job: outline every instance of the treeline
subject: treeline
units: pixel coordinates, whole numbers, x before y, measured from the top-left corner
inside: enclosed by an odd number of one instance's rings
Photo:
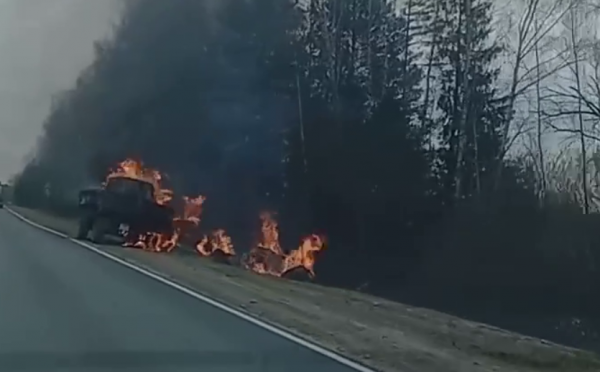
[[[562,2],[543,8],[538,1],[523,0],[518,26],[521,48],[501,41],[491,0],[408,0],[401,5],[382,0],[244,0],[195,1],[126,0],[122,18],[110,38],[95,43],[96,60],[81,74],[74,87],[56,97],[35,155],[15,180],[15,199],[22,205],[70,211],[78,188],[100,180],[108,168],[130,155],[166,172],[177,193],[207,195],[204,228],[223,227],[233,235],[236,250],[242,251],[255,240],[258,211],[265,209],[278,210],[285,246],[292,247],[303,232],[325,232],[330,245],[317,262],[318,281],[348,287],[431,306],[583,346],[600,347],[596,336],[556,334],[555,324],[574,318],[597,321],[600,288],[598,216],[590,213],[589,200],[552,186],[542,144],[542,117],[557,129],[568,110],[550,111],[530,103],[524,116],[522,98],[535,91],[538,105],[549,74],[574,65],[543,65],[544,19],[571,17],[585,6]],[[517,62],[506,89],[502,80],[502,58]],[[537,71],[522,72],[535,50]],[[589,138],[581,127],[569,133]],[[584,102],[578,113],[591,117]],[[580,47],[573,42],[565,54]]]

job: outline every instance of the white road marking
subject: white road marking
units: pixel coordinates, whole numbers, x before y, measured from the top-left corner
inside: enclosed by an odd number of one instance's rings
[[[35,227],[70,241],[93,252],[147,276],[199,300],[209,304],[219,309],[253,324],[268,331],[340,363],[359,372],[377,372],[377,371],[355,362],[332,351],[302,338],[282,329],[222,303],[179,284],[147,269],[140,267],[125,260],[108,253],[89,243],[77,240],[70,237],[66,234],[59,232],[34,222],[15,211],[5,206],[7,211],[19,219]]]
[[[19,219],[35,227],[45,231],[63,238],[70,238],[65,234],[46,227],[36,223],[28,219],[16,212],[6,206],[3,208]]]

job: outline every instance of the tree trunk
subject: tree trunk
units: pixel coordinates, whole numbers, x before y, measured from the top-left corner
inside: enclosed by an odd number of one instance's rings
[[[587,155],[585,138],[583,114],[582,111],[582,101],[580,95],[578,97],[578,116],[581,152],[581,158],[582,162],[581,167],[582,184],[584,208],[584,213],[589,215],[589,200],[588,193],[587,170]],[[575,12],[573,8],[571,12],[571,39],[574,62],[576,85],[577,91],[581,93],[581,80],[579,66],[579,55],[577,39],[577,28],[578,26],[575,21]]]
[[[540,198],[543,203],[546,195],[546,184],[545,163],[543,150],[542,135],[541,91],[540,88],[540,69],[539,46],[536,41],[535,47],[536,69],[536,90],[537,112],[537,146],[540,171],[541,183]],[[538,24],[536,19],[536,34],[539,28]]]
[[[423,107],[421,113],[421,125],[425,128],[429,110],[430,95],[431,87],[431,83],[433,67],[433,63],[435,58],[435,54],[438,37],[438,31],[435,27],[431,32],[432,33],[431,40],[431,44],[428,58],[425,81],[425,90],[424,94]],[[439,2],[436,2],[435,5],[434,17],[433,18],[434,26],[438,20],[440,8]],[[433,137],[431,133],[428,133],[428,139],[429,151],[433,151]]]
[[[471,50],[471,32],[470,28],[471,18],[471,0],[464,0],[465,37],[466,35],[465,48],[465,62],[462,73],[462,100],[458,132],[458,140],[457,157],[455,175],[455,199],[458,200],[462,196],[463,188],[462,182],[464,167],[463,163],[467,137],[466,132],[468,115],[467,114],[469,107],[469,98],[470,86],[469,82]],[[457,32],[457,39],[460,40],[460,26]],[[460,53],[460,42],[458,42],[458,53]],[[459,14],[459,19],[461,18]]]
[[[303,164],[303,168],[305,175],[305,177],[308,172],[308,167],[306,154],[305,137],[305,132],[303,116],[303,110],[300,81],[298,69],[296,72],[296,82],[298,103],[300,131],[301,148]],[[299,68],[297,64],[297,69]]]

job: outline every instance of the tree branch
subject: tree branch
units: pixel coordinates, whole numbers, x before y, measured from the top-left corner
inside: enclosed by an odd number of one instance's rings
[[[581,135],[586,138],[589,139],[600,142],[600,136],[593,135],[580,130],[579,129],[561,128],[551,123],[547,123],[548,126],[552,128],[555,132],[562,133],[567,133]]]

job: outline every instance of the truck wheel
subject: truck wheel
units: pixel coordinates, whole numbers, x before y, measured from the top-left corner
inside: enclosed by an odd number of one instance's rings
[[[78,229],[76,237],[76,239],[83,240],[87,239],[89,230],[92,228],[93,224],[93,218],[89,216],[82,216],[79,221]]]
[[[92,241],[97,244],[103,244],[105,235],[108,228],[108,220],[104,218],[98,218],[94,223],[92,227]]]

